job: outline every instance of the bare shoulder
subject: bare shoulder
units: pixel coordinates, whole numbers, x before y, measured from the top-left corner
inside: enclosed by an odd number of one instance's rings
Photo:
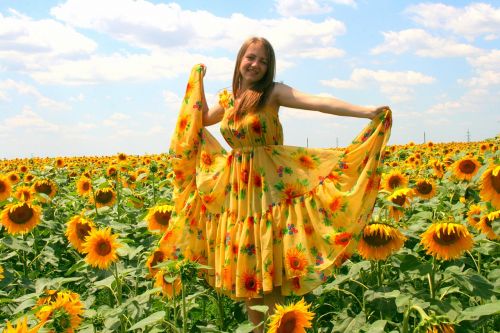
[[[269,104],[276,105],[274,106],[279,106],[281,105],[280,101],[282,100],[283,96],[285,96],[291,91],[291,87],[283,83],[277,82],[275,82],[269,98]]]

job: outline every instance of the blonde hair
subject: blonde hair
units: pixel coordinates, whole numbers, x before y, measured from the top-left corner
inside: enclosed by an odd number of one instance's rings
[[[235,98],[239,98],[239,102],[235,106],[235,112],[238,113],[245,111],[255,111],[264,106],[272,90],[274,83],[276,64],[274,49],[268,40],[262,37],[249,37],[242,45],[238,53],[235,65],[232,84],[233,94]],[[264,46],[267,58],[267,70],[262,79],[255,83],[255,84],[240,95],[239,93],[242,76],[239,69],[244,55],[248,47],[254,43],[260,43]]]

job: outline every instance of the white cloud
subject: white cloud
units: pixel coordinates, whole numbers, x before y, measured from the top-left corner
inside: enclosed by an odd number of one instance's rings
[[[68,110],[72,108],[65,103],[54,100],[44,95],[34,86],[27,84],[23,82],[18,82],[11,79],[6,79],[8,80],[0,81],[0,99],[3,99],[7,101],[10,100],[9,95],[5,92],[11,89],[21,95],[26,95],[34,97],[36,99],[38,106],[46,108],[52,110]]]
[[[11,16],[3,16],[0,12],[0,59],[2,60],[4,69],[14,69],[20,71],[26,71],[43,68],[49,65],[58,59],[74,59],[91,53],[96,50],[97,44],[90,39],[77,32],[72,28],[59,22],[50,19],[36,20],[21,14],[14,10],[10,10]]]
[[[332,8],[329,6],[320,4],[320,1],[312,0],[276,0],[275,3],[275,8],[278,14],[285,16],[301,16],[308,15],[321,14],[331,12]]]
[[[286,54],[291,51],[306,50],[311,47],[320,48],[324,47],[329,48],[337,36],[345,33],[345,26],[342,22],[332,19],[327,19],[321,22],[314,22],[297,18],[261,19],[252,19],[236,12],[228,17],[220,17],[206,11],[196,11],[184,10],[177,4],[156,4],[142,0],[138,1],[126,0],[107,0],[104,6],[101,0],[70,0],[53,8],[50,13],[56,18],[68,24],[76,27],[90,29],[107,34],[117,40],[123,41],[133,46],[151,50],[166,49],[170,50],[175,49],[205,50],[224,49],[234,54],[250,30],[255,35],[266,36],[273,44],[277,51]]]
[[[408,29],[397,32],[391,31],[382,33],[384,37],[384,42],[371,50],[372,54],[390,53],[399,54],[407,52],[412,52],[419,56],[424,57],[438,58],[449,57],[475,56],[481,54],[482,50],[471,45],[457,42],[451,39],[441,38],[433,36],[422,29]]]
[[[275,8],[278,14],[285,16],[303,16],[308,15],[323,14],[331,12],[332,8],[329,4],[347,5],[353,7],[357,6],[355,0],[275,0]]]
[[[452,114],[462,107],[461,103],[457,101],[447,101],[449,102],[439,103],[435,105],[434,105],[427,110],[426,113],[430,114],[443,115],[447,115]]]
[[[18,128],[23,128],[32,129],[38,131],[58,132],[59,128],[60,127],[45,120],[36,113],[32,111],[31,107],[26,107],[20,112],[22,113],[5,119],[3,123],[6,129],[12,130]]]
[[[355,68],[352,72],[348,80],[333,79],[329,80],[321,80],[320,82],[324,85],[341,89],[359,89],[365,87],[371,83],[375,83],[380,86],[380,91],[391,99],[392,102],[401,102],[412,98],[413,90],[409,87],[424,84],[430,84],[434,82],[434,78],[415,71],[407,71],[403,72],[399,71],[373,70],[362,68]]]
[[[482,35],[491,40],[493,37],[497,38],[500,30],[500,7],[493,7],[492,5],[484,3],[473,3],[461,8],[439,3],[423,3],[411,6],[407,10],[415,22],[425,27],[438,30],[447,30],[459,36],[464,36],[470,40]]]

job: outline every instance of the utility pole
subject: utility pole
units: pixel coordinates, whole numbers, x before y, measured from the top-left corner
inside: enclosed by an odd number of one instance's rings
[[[469,144],[470,140],[470,132],[468,128],[467,130],[467,141]]]
[[[424,138],[423,142],[425,145],[426,141],[426,134],[424,130]]]
[[[336,137],[336,145],[337,149],[339,145],[339,139],[340,138]]]
[[[308,147],[308,137],[306,137],[306,147]]]

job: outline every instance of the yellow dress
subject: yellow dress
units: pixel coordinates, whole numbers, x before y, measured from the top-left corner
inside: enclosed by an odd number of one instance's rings
[[[202,65],[197,65],[192,70],[170,148],[172,166],[175,174],[173,196],[175,209],[168,229],[160,241],[161,248],[171,259],[188,258],[213,268],[206,271],[206,278],[213,287],[235,299],[258,298],[278,287],[283,295],[300,295],[310,291],[326,280],[335,266],[339,266],[356,251],[357,240],[373,209],[381,174],[380,169],[382,153],[390,134],[391,114],[389,110],[372,120],[346,149],[314,149],[283,145],[282,128],[276,111],[269,108],[246,114],[236,119],[230,102],[221,124],[221,133],[232,148],[232,152],[226,152],[216,139],[202,126]]]

